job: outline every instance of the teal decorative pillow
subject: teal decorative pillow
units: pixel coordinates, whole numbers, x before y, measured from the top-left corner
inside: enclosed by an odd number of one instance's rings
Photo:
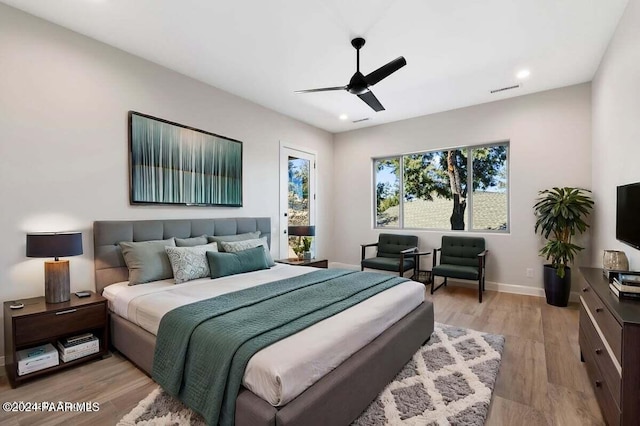
[[[177,247],[190,247],[204,245],[208,244],[207,235],[201,235],[203,236],[181,239],[183,238],[175,238],[175,243]]]
[[[263,247],[267,261],[268,267],[276,266],[271,255],[267,241],[267,237],[261,237],[263,238],[240,241],[232,242],[220,242],[219,245],[221,247],[221,251],[228,252],[237,252],[257,247]]]
[[[192,280],[209,276],[210,272],[208,261],[206,255],[207,252],[217,252],[217,246],[215,242],[210,244],[191,247],[165,247],[173,272],[173,274],[176,284],[178,284]]]
[[[260,234],[260,231],[247,233],[233,235],[215,236],[208,236],[207,239],[209,243],[216,242],[218,243],[218,247],[221,251],[225,251],[221,247],[219,243],[222,242],[231,242],[248,240],[255,239],[259,238]]]
[[[262,247],[258,247],[234,253],[208,252],[206,253],[211,273],[211,278],[218,278],[231,275],[265,269],[269,269]]]
[[[170,278],[173,276],[172,268],[164,247],[175,247],[175,242],[173,238],[165,240],[155,240],[139,242],[119,242],[123,256],[129,270],[129,285],[135,285]]]

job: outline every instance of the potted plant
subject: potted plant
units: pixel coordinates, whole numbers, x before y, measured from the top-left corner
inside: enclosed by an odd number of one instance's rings
[[[571,271],[568,265],[573,261],[576,254],[584,248],[572,243],[572,237],[584,233],[589,226],[586,222],[594,203],[590,195],[590,190],[569,187],[555,188],[548,190],[539,191],[539,196],[534,207],[534,212],[536,217],[535,232],[543,236],[547,241],[538,254],[551,261],[551,264],[544,265],[544,284],[547,303],[556,306],[567,306],[571,287]]]
[[[312,242],[311,237],[299,237],[297,243],[292,246],[293,251],[297,255],[300,260],[305,259],[310,259],[311,257],[310,251]]]

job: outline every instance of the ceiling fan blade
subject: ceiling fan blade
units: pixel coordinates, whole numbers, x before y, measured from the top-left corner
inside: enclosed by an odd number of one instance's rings
[[[406,65],[406,61],[404,57],[401,56],[397,58],[384,65],[367,75],[365,78],[366,83],[370,86],[374,85],[383,79],[387,77],[401,68]]]
[[[305,93],[320,92],[329,91],[346,90],[346,86],[338,86],[340,87],[335,87],[319,88],[315,89],[299,90],[295,91],[295,93]]]
[[[367,91],[367,92],[357,95],[360,99],[361,99],[375,111],[377,112],[381,111],[385,109],[379,101],[371,91]]]

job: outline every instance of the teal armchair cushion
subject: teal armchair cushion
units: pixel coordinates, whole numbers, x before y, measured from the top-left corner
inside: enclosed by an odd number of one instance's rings
[[[399,258],[378,257],[365,259],[361,262],[361,266],[366,268],[398,272],[399,270]],[[404,266],[403,270],[405,271],[409,270],[413,268],[415,263],[413,258],[404,258]]]
[[[473,267],[477,269],[479,265],[477,256],[485,250],[485,240],[481,237],[468,237],[442,236],[442,242],[440,264],[456,265]]]
[[[398,272],[400,273],[401,266],[403,272],[413,269],[415,265],[415,259],[409,254],[405,254],[403,260],[400,266],[401,252],[410,249],[416,249],[418,245],[418,240],[417,236],[409,235],[389,234],[381,233],[378,240],[376,257],[369,258],[365,258],[365,248],[372,245],[362,245],[362,251],[361,268],[365,268]]]
[[[378,252],[377,257],[396,258],[400,258],[400,252],[410,248],[416,248],[418,245],[418,237],[410,235],[386,234],[383,233],[379,235],[378,246]]]
[[[442,276],[453,278],[473,280],[479,280],[478,270],[478,266],[474,267],[461,265],[441,264],[431,269],[433,275]]]

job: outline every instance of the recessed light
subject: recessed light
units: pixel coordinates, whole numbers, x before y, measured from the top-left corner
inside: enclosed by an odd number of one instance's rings
[[[340,120],[346,120],[348,119],[348,115],[346,114],[341,114],[339,117]]]
[[[516,75],[518,79],[525,79],[529,77],[530,76],[530,72],[528,69],[524,69],[520,71]]]

